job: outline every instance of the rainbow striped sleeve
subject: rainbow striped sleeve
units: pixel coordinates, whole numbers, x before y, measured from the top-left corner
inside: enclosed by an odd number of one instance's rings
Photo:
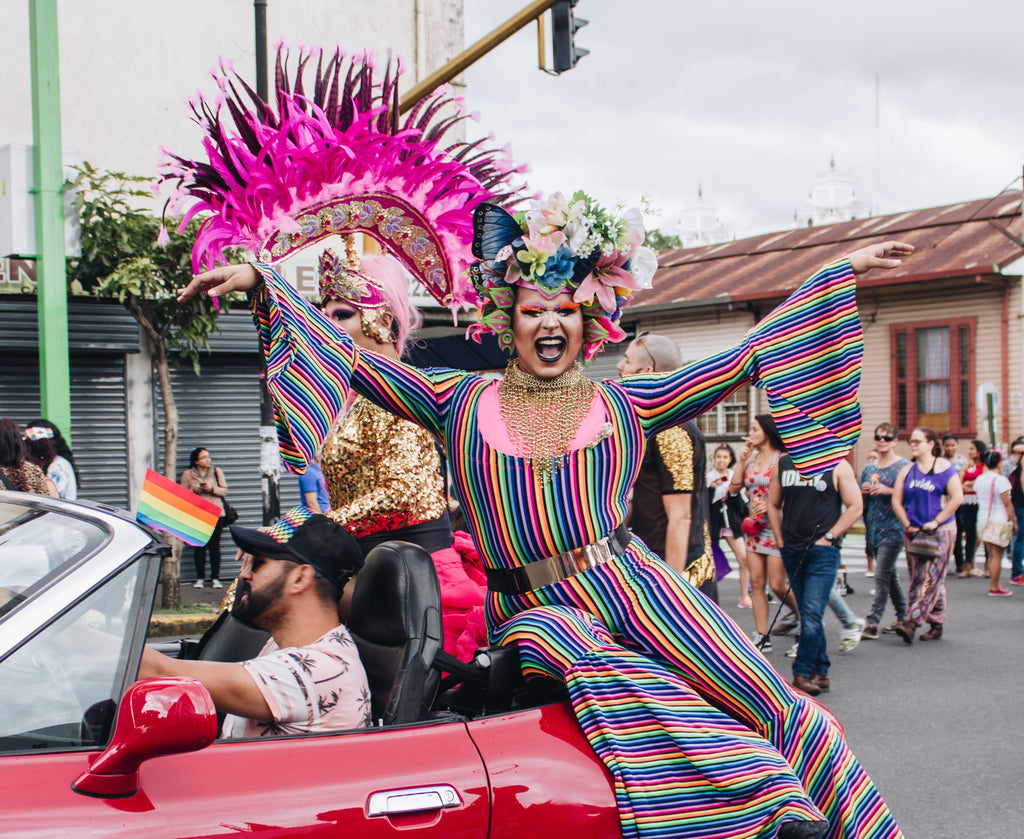
[[[460,382],[472,375],[464,371],[445,369],[422,370],[403,363],[394,361],[371,352],[361,351],[352,378],[352,386],[362,395],[379,406],[404,419],[422,426],[438,436],[442,436],[452,395]]]
[[[222,513],[221,508],[151,469],[147,469],[137,509],[136,517],[138,521],[171,534],[192,546],[203,546],[208,542]]]
[[[619,383],[627,392],[648,435],[693,418],[709,409],[748,382],[766,390],[770,409],[797,468],[804,475],[826,472],[843,458],[860,434],[860,410],[857,398],[863,350],[861,326],[856,307],[855,278],[849,261],[845,259],[821,269],[747,334],[740,345],[669,374],[631,377]]]
[[[290,471],[304,473],[308,463],[312,461],[342,408],[348,393],[355,352],[350,338],[309,303],[269,265],[253,264],[265,279],[266,300],[253,296],[253,315],[267,362],[267,384],[274,401],[275,421],[282,460]]]

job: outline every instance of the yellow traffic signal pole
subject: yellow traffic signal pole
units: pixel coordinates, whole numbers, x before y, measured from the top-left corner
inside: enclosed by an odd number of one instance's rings
[[[535,1],[472,45],[439,69],[410,89],[400,100],[399,113],[406,113],[421,99],[428,95],[439,86],[450,81],[486,54],[554,6],[560,0],[535,0]]]

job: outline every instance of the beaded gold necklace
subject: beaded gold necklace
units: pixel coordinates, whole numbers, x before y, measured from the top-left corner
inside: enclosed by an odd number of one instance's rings
[[[520,455],[530,460],[534,472],[547,484],[554,472],[561,467],[570,444],[589,408],[595,391],[595,385],[584,376],[579,362],[575,361],[572,367],[553,379],[542,379],[521,370],[514,359],[508,363],[503,381],[499,385],[500,410],[510,438],[517,447]]]

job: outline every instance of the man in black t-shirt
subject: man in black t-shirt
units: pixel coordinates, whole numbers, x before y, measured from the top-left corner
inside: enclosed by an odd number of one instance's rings
[[[773,465],[768,502],[768,517],[797,601],[801,624],[797,653],[793,665],[793,685],[813,696],[829,688],[828,673],[830,665],[822,619],[839,568],[841,538],[862,513],[862,496],[855,474],[847,461],[841,461],[833,470],[822,475],[805,478],[798,473],[789,455],[784,455]]]

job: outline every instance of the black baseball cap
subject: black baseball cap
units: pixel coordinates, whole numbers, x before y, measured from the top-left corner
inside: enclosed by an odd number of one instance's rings
[[[233,539],[243,551],[256,555],[310,565],[319,576],[330,581],[340,595],[347,582],[363,566],[363,554],[357,542],[342,526],[323,515],[314,513],[308,508],[300,506],[288,511],[273,525],[257,529],[246,528],[235,525],[229,527]]]

